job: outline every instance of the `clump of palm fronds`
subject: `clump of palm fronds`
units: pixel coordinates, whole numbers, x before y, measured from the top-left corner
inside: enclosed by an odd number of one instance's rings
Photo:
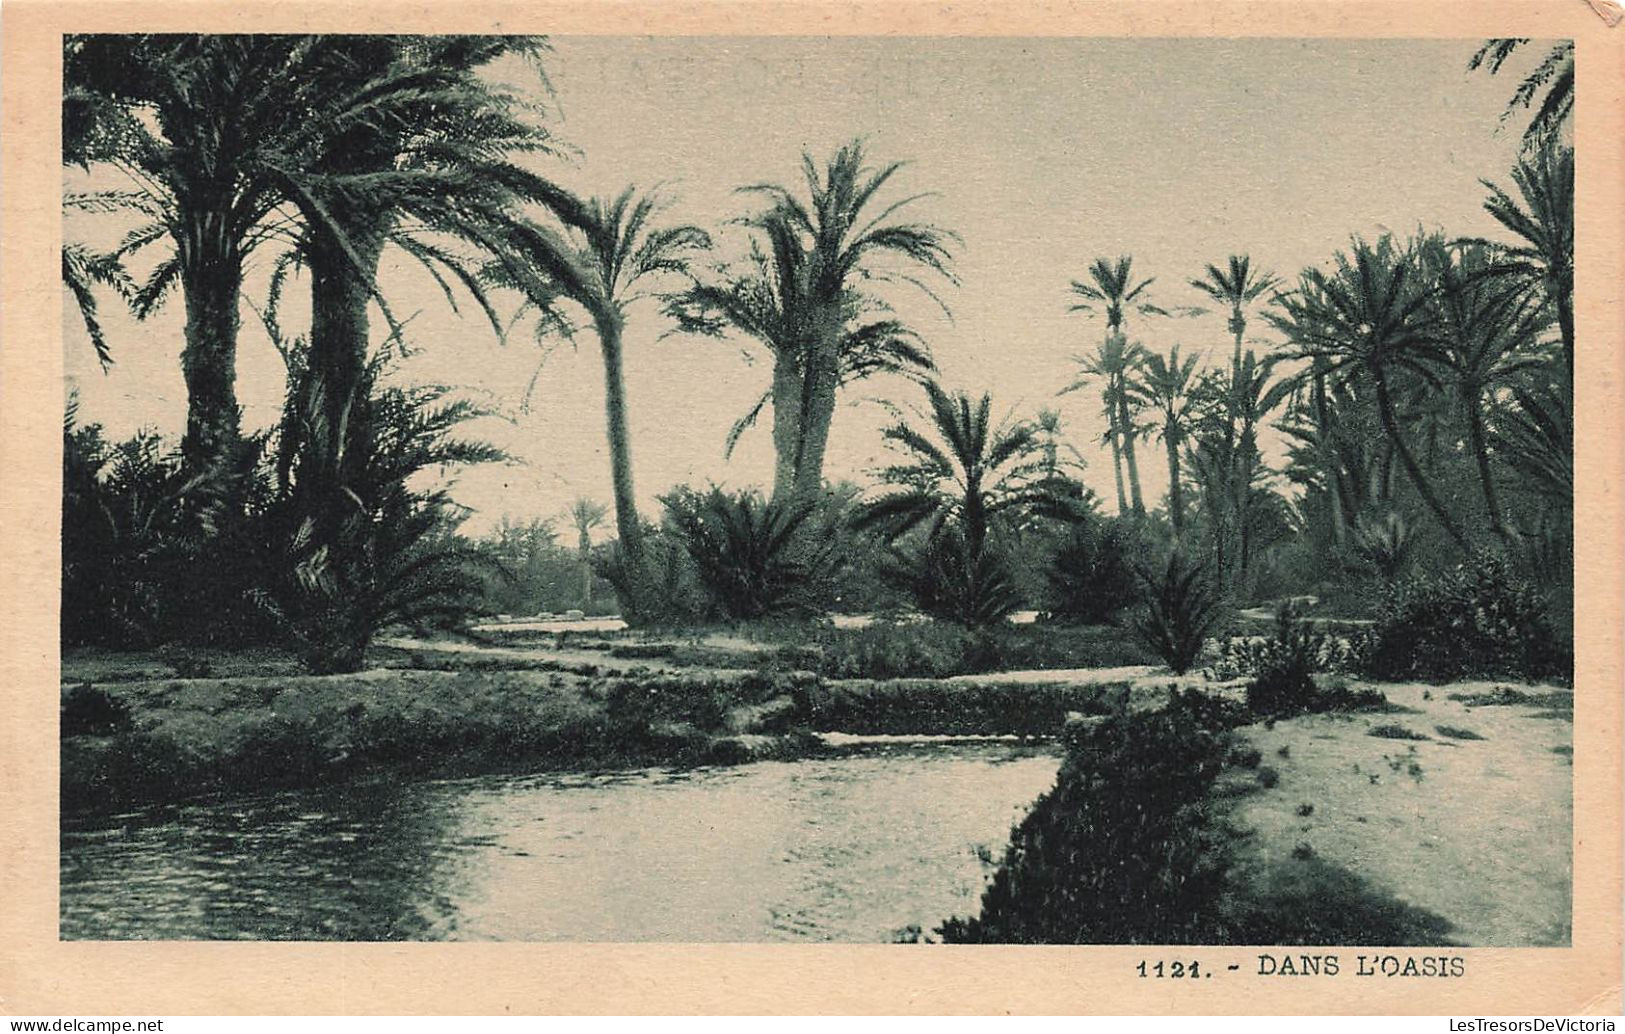
[[[1160,571],[1136,568],[1147,593],[1145,608],[1135,626],[1141,637],[1168,665],[1175,674],[1182,675],[1190,669],[1203,651],[1206,639],[1221,617],[1220,600],[1210,583],[1205,563],[1191,561],[1174,549]]]
[[[1125,521],[1096,519],[1075,524],[1057,551],[1046,573],[1050,595],[1049,614],[1054,620],[1086,624],[1103,624],[1138,600],[1140,588],[1132,565],[1131,552],[1135,542],[1130,526]]]
[[[302,649],[307,666],[315,672],[356,670],[373,635],[390,624],[422,624],[459,615],[471,608],[481,583],[471,567],[486,560],[451,534],[455,510],[444,487],[416,488],[416,476],[432,470],[502,460],[504,454],[490,445],[457,437],[457,428],[482,412],[472,402],[450,399],[442,386],[379,387],[380,362],[369,364],[338,428],[326,418],[323,381],[296,358],[290,369],[289,391],[276,454],[278,489],[274,530],[287,576],[265,597]]]
[[[826,540],[805,533],[814,510],[810,502],[765,500],[757,492],[728,493],[714,486],[704,494],[684,489],[667,495],[662,500],[713,607],[730,618],[744,620],[809,613],[817,609],[827,593],[833,557]]]

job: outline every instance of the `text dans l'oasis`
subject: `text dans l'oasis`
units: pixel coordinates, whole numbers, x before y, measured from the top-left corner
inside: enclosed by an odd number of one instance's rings
[[[1348,959],[1335,954],[1284,954],[1260,953],[1257,957],[1257,976],[1336,976],[1341,973],[1374,977],[1433,977],[1442,978],[1461,977],[1465,975],[1465,959],[1459,956],[1394,954],[1357,954]]]

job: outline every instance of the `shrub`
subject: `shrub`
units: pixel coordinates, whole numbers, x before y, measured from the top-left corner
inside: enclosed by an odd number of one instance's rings
[[[1219,601],[1209,582],[1205,564],[1188,562],[1177,549],[1170,554],[1161,572],[1153,574],[1142,568],[1136,570],[1147,591],[1145,610],[1135,626],[1143,640],[1178,676],[1188,672],[1202,652],[1208,635],[1220,618]]]
[[[88,682],[74,686],[63,694],[60,709],[60,736],[65,737],[84,735],[104,736],[128,729],[131,723],[130,706]]]
[[[1063,541],[1047,571],[1049,615],[1056,620],[1086,624],[1104,624],[1120,611],[1139,602],[1139,587],[1131,562],[1131,531],[1122,521],[1097,519],[1077,523]]]
[[[1572,645],[1557,645],[1542,596],[1532,585],[1517,577],[1504,557],[1482,551],[1468,562],[1435,577],[1418,577],[1394,584],[1381,596],[1376,623],[1364,638],[1362,668],[1368,676],[1389,680],[1420,679],[1439,683],[1466,677],[1511,677],[1534,678],[1572,675]]]
[[[1281,715],[1314,709],[1314,700],[1319,691],[1312,674],[1332,670],[1345,663],[1348,650],[1340,638],[1319,632],[1300,618],[1296,606],[1284,602],[1278,609],[1275,635],[1270,639],[1249,641],[1240,663],[1253,677],[1247,688],[1248,708],[1258,715]]]
[[[747,492],[731,495],[714,486],[704,494],[681,489],[662,497],[669,519],[687,551],[714,610],[736,620],[803,614],[818,610],[828,594],[833,557],[825,540],[801,532],[814,513],[810,504],[763,500],[759,493]]]
[[[1199,719],[1190,709],[1176,705],[1157,712],[1127,712],[1069,730],[1065,759],[1055,785],[1013,831],[1011,843],[984,894],[979,917],[949,919],[939,931],[949,943],[1210,943],[1223,940],[1225,929],[1219,901],[1232,859],[1229,830],[1210,815],[1203,802],[1223,766],[1229,734]]]
[[[1023,604],[1001,548],[989,538],[976,550],[957,526],[949,525],[930,538],[915,554],[897,553],[888,564],[888,574],[895,583],[909,591],[922,613],[969,628],[981,628],[1001,623]]]

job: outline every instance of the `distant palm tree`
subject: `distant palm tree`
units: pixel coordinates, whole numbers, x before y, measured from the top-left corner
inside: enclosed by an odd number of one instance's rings
[[[1091,313],[1104,317],[1106,324],[1106,341],[1101,347],[1100,358],[1122,359],[1131,365],[1138,346],[1116,343],[1111,339],[1125,337],[1123,329],[1126,314],[1131,310],[1144,315],[1169,315],[1166,310],[1143,300],[1144,293],[1155,278],[1134,282],[1132,275],[1132,256],[1124,255],[1114,261],[1097,257],[1089,268],[1090,281],[1072,280],[1071,291],[1080,299],[1071,306],[1070,311]],[[1134,444],[1136,433],[1130,410],[1131,394],[1120,387],[1116,394],[1115,431],[1127,470],[1133,508],[1136,514],[1145,513]]]
[[[1280,281],[1274,274],[1254,268],[1248,255],[1230,255],[1226,270],[1211,264],[1207,264],[1205,277],[1190,280],[1191,285],[1227,307],[1230,314],[1228,328],[1234,337],[1233,365],[1240,366],[1244,337],[1247,325],[1247,308],[1267,291],[1276,287]]]
[[[1112,451],[1117,507],[1119,515],[1129,513],[1123,470],[1124,437],[1122,431],[1127,380],[1143,359],[1144,351],[1138,344],[1131,345],[1121,333],[1107,335],[1093,354],[1074,355],[1073,360],[1078,366],[1078,375],[1072,384],[1061,390],[1060,395],[1080,390],[1097,379],[1102,382],[1102,410],[1107,422],[1105,437]]]
[[[630,308],[640,300],[663,297],[657,282],[686,277],[693,257],[711,245],[707,232],[692,225],[655,225],[663,201],[657,195],[629,187],[613,199],[596,198],[567,207],[560,202],[553,207],[564,213],[562,230],[531,222],[514,225],[493,249],[500,259],[487,273],[489,280],[518,288],[543,315],[542,329],[560,327],[571,334],[568,318],[557,306],[562,298],[584,310],[598,338],[604,369],[606,420],[619,547],[636,576],[642,578],[644,558],[641,523],[636,510],[624,369],[624,332]]]
[[[909,195],[871,213],[871,204],[904,163],[869,166],[861,141],[842,146],[821,168],[808,153],[803,155],[804,196],[774,184],[750,185],[741,190],[766,197],[768,207],[741,220],[754,234],[752,262],[741,272],[730,273],[685,295],[676,307],[682,329],[718,335],[730,329],[760,340],[775,355],[772,386],[729,436],[735,439],[771,399],[776,459],[774,497],[805,496],[821,488],[824,457],[840,385],[874,373],[893,370],[924,376],[933,367],[917,336],[893,318],[872,318],[888,309],[871,287],[898,280],[935,295],[919,273],[933,274],[955,284],[949,265],[955,234],[930,224],[895,222],[893,215],[926,195]],[[900,260],[900,268],[876,260]]]
[[[1438,497],[1412,451],[1398,419],[1393,395],[1395,377],[1403,373],[1437,385],[1438,379],[1431,364],[1439,359],[1436,321],[1430,309],[1430,296],[1419,272],[1415,256],[1384,235],[1374,246],[1356,237],[1350,253],[1338,253],[1332,273],[1313,268],[1304,272],[1308,288],[1282,297],[1283,315],[1271,315],[1271,321],[1292,339],[1297,358],[1324,360],[1323,371],[1328,378],[1361,378],[1373,385],[1381,424],[1412,483],[1450,538],[1463,547],[1468,543],[1455,519]]]
[[[1555,43],[1538,64],[1520,83],[1509,102],[1503,121],[1519,109],[1529,110],[1538,96],[1541,102],[1525,131],[1525,145],[1539,147],[1556,137],[1572,115],[1574,102],[1574,40],[1563,40]],[[1513,54],[1531,41],[1525,38],[1494,38],[1486,41],[1469,59],[1468,70],[1474,71],[1482,67],[1494,76]]]
[[[1180,451],[1191,430],[1196,414],[1193,378],[1200,359],[1195,354],[1181,358],[1179,345],[1175,345],[1167,356],[1149,352],[1139,375],[1128,383],[1127,390],[1155,415],[1153,426],[1165,446],[1170,480],[1169,497],[1169,514],[1176,538],[1182,535],[1184,528],[1184,514],[1180,460]]]
[[[583,610],[591,606],[594,576],[591,561],[591,532],[602,524],[608,508],[601,504],[586,498],[578,498],[571,504],[569,516],[578,534],[577,547],[582,583]]]
[[[1574,153],[1572,148],[1550,144],[1520,159],[1511,173],[1523,204],[1492,183],[1481,181],[1491,192],[1483,208],[1524,243],[1504,251],[1493,271],[1509,275],[1523,283],[1528,291],[1539,293],[1553,306],[1561,335],[1566,369],[1572,383],[1574,363],[1573,286],[1574,212]]]

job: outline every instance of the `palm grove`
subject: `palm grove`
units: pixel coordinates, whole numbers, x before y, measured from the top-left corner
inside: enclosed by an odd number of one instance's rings
[[[98,304],[124,303],[138,318],[182,306],[187,425],[176,447],[147,434],[113,444],[69,409],[64,431],[63,642],[290,646],[313,671],[355,670],[381,628],[454,622],[473,612],[590,603],[602,577],[632,624],[678,624],[908,609],[975,630],[1029,607],[1056,621],[1132,625],[1181,670],[1229,605],[1313,593],[1360,612],[1446,575],[1528,584],[1566,628],[1572,557],[1573,194],[1572,47],[1556,46],[1517,88],[1508,113],[1533,111],[1517,166],[1483,188],[1503,240],[1461,239],[1441,230],[1359,239],[1295,276],[1278,276],[1243,250],[1194,269],[1148,275],[1129,255],[1080,259],[1071,291],[1054,302],[1077,316],[1076,380],[1054,388],[1099,400],[1116,494],[1111,517],[1079,479],[1083,461],[1055,410],[1013,420],[986,393],[943,387],[924,337],[898,311],[911,294],[951,309],[960,238],[922,215],[930,203],[901,162],[870,155],[860,141],[814,156],[787,182],[740,185],[737,210],[713,228],[671,221],[667,196],[630,187],[609,197],[577,197],[541,173],[558,149],[543,109],[486,73],[494,62],[529,63],[541,88],[546,41],[522,37],[308,36],[77,36],[64,41],[64,162],[119,186],[67,194],[65,207],[120,217],[128,232],[108,251],[69,241],[62,277],[104,366],[126,346],[104,330]],[[544,523],[471,541],[456,532],[463,513],[426,473],[503,457],[459,430],[482,410],[446,387],[402,385],[389,373],[409,334],[377,276],[390,251],[419,263],[452,306],[503,334],[523,320],[540,336],[589,340],[602,359],[612,501],[580,500],[563,521],[573,541],[561,545]],[[673,487],[658,515],[638,512],[623,339],[632,320],[678,338],[729,337],[769,356],[772,376],[725,446],[765,418],[776,461],[770,493]],[[907,388],[886,440],[896,457],[863,489],[824,469],[832,425],[852,384],[882,374]],[[282,418],[266,432],[244,433],[236,392],[236,355],[243,311],[259,321],[287,365]],[[1159,353],[1140,340],[1152,321],[1174,321],[1186,343]],[[1525,41],[1490,40],[1471,64],[1496,73]],[[1141,461],[1166,465],[1167,498],[1145,498]],[[282,300],[308,291],[308,325],[284,327]],[[246,291],[250,259],[272,272],[260,297]],[[615,542],[594,548],[589,532],[608,517]],[[514,591],[529,570],[541,594]],[[1261,442],[1286,444],[1273,466]]]

